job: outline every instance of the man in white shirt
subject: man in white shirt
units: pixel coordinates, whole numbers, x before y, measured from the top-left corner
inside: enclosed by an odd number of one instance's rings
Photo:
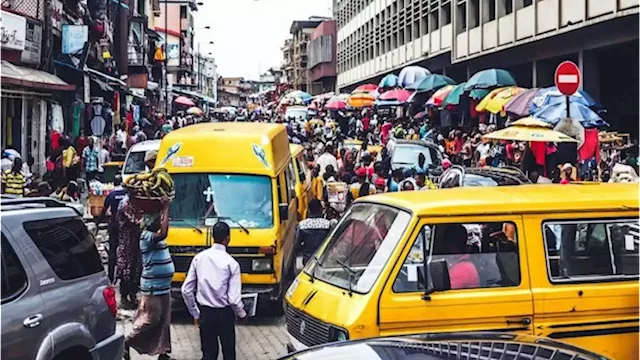
[[[201,348],[204,360],[217,360],[219,351],[218,340],[220,340],[224,360],[235,360],[235,318],[245,319],[247,315],[244,308],[241,296],[241,273],[239,263],[225,251],[230,239],[230,228],[225,222],[219,222],[214,225],[212,230],[215,243],[212,247],[199,253],[193,258],[181,290],[187,308],[194,319],[194,324],[200,328]]]
[[[319,176],[322,177],[326,171],[326,167],[329,165],[332,165],[334,170],[339,169],[336,157],[333,154],[333,147],[331,143],[327,143],[324,150],[324,153],[317,158],[316,163],[320,168]]]

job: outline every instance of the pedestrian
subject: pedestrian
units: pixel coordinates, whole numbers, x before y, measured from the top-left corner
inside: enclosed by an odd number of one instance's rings
[[[115,275],[116,253],[118,242],[118,230],[119,226],[117,220],[117,211],[120,204],[127,194],[125,190],[121,185],[122,179],[120,175],[116,175],[114,182],[114,190],[108,194],[105,199],[102,211],[98,219],[99,219],[98,223],[102,223],[105,217],[107,211],[110,211],[110,216],[108,222],[109,246],[108,271],[108,276],[112,283],[115,283]]]
[[[424,174],[428,174],[429,168],[429,167],[426,161],[426,158],[424,154],[425,153],[419,152],[417,161],[412,167],[412,171],[416,174],[420,173]]]
[[[139,247],[144,265],[141,276],[140,287],[142,295],[133,322],[133,331],[126,337],[124,359],[130,360],[130,348],[134,348],[139,354],[158,355],[158,359],[170,359],[171,345],[170,329],[171,319],[171,301],[170,288],[175,269],[168,247],[165,241],[168,232],[169,212],[169,199],[165,197],[162,201],[163,208],[161,214],[145,214],[142,225],[145,229],[140,233]]]
[[[226,248],[230,240],[230,228],[225,222],[217,222],[212,228],[214,243],[212,247],[199,253],[193,258],[181,290],[186,305],[194,320],[194,324],[199,327],[203,360],[217,360],[219,352],[219,340],[221,345],[224,360],[235,360],[235,318],[245,319],[247,315],[245,311],[241,296],[241,275],[239,265],[235,258],[227,253]]]
[[[99,148],[99,155],[98,172],[102,174],[103,173],[104,173],[105,168],[105,164],[111,161],[111,155],[109,151],[107,150],[108,142],[106,139],[105,142],[104,140]]]
[[[13,162],[11,169],[5,170],[2,174],[1,182],[2,188],[2,193],[21,197],[25,196],[26,178],[22,172],[22,159],[19,157],[14,157]]]
[[[327,170],[327,166],[332,166],[333,169],[339,169],[338,165],[337,160],[333,152],[333,147],[331,143],[328,143],[324,149],[324,153],[317,158],[316,162],[320,167],[320,176],[322,177]]]
[[[310,259],[327,236],[331,229],[332,223],[323,217],[323,207],[321,202],[315,198],[308,202],[308,216],[298,224],[296,232],[296,244],[302,252],[304,265]]]
[[[76,181],[72,180],[67,183],[67,185],[56,190],[57,191],[53,193],[49,196],[64,202],[76,203],[80,203],[78,192],[78,185]]]
[[[141,231],[140,227],[143,217],[143,211],[136,206],[130,201],[130,197],[126,196],[120,203],[116,219],[119,225],[118,238],[118,244],[116,252],[116,279],[120,281],[121,303],[123,309],[135,309],[137,306],[137,297],[139,277],[141,269],[141,261],[139,247],[139,242]]]
[[[96,176],[98,173],[98,168],[100,161],[100,155],[99,151],[95,147],[95,141],[93,137],[89,137],[87,146],[83,149],[82,154],[82,164],[85,171],[86,179],[88,183],[97,177]]]
[[[149,150],[145,155],[144,161],[148,171],[152,170],[155,166],[156,161],[158,153],[158,151],[156,150]]]

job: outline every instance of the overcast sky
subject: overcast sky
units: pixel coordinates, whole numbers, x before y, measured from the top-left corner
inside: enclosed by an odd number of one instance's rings
[[[204,4],[194,15],[196,32],[194,48],[197,52],[198,42],[202,53],[207,54],[212,51],[218,68],[218,76],[241,76],[247,79],[258,79],[259,73],[273,66],[281,67],[282,57],[281,48],[285,39],[289,37],[289,30],[293,20],[306,20],[310,16],[331,16],[331,0],[203,0]],[[205,26],[210,26],[211,30],[199,29]],[[209,41],[214,41],[213,45],[209,45]]]

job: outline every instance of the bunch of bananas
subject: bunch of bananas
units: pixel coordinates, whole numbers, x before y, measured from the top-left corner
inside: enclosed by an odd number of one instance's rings
[[[124,185],[128,188],[131,194],[136,197],[159,198],[164,196],[171,197],[175,195],[173,180],[165,168],[156,168],[149,172],[141,172],[127,179]]]

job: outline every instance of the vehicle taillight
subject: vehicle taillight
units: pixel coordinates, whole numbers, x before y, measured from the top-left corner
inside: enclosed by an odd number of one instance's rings
[[[116,316],[117,312],[117,303],[116,299],[115,288],[111,286],[107,286],[103,291],[103,294],[105,301],[107,304],[109,309],[114,316]]]

